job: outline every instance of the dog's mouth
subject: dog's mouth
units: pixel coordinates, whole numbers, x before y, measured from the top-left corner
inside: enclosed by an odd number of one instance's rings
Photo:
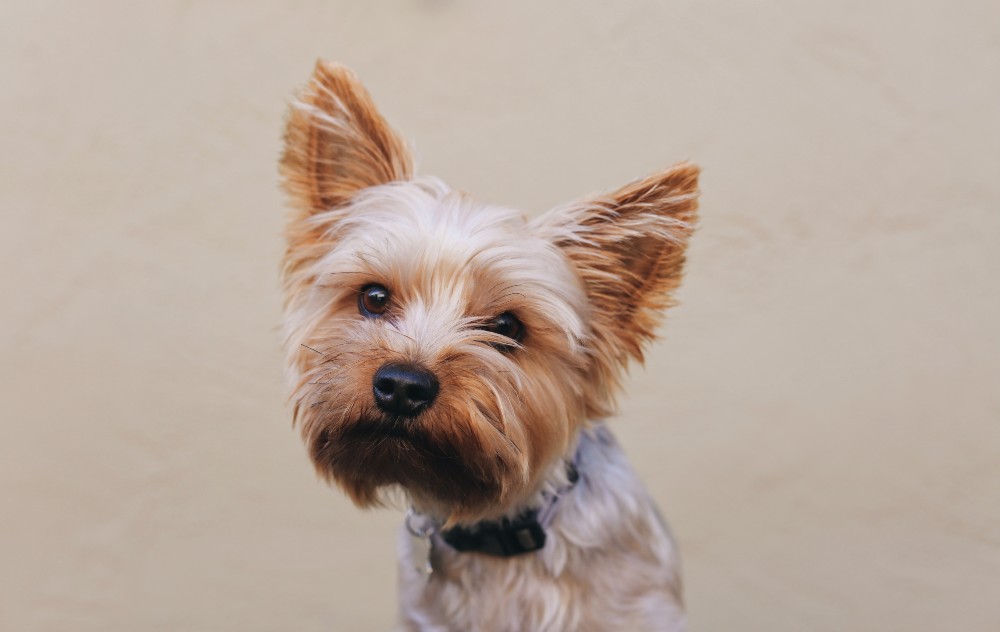
[[[423,434],[415,420],[397,417],[386,416],[377,418],[363,418],[359,420],[344,432],[342,439],[347,441],[356,440],[375,440],[389,438],[416,442],[421,440]]]
[[[321,430],[310,443],[311,457],[318,470],[327,477],[338,480],[362,504],[368,504],[379,488],[396,485],[428,495],[458,507],[467,504],[474,498],[486,503],[500,495],[503,485],[493,476],[487,476],[468,459],[469,455],[445,439],[437,437],[417,419],[374,416],[358,419],[354,423]]]
[[[394,470],[415,459],[432,460],[444,457],[441,446],[437,445],[419,422],[411,418],[377,415],[362,417],[349,424],[323,430],[312,443],[312,458],[318,466],[339,469],[336,465],[348,461],[359,466],[363,463],[378,464],[367,473],[379,477],[379,469],[384,473],[387,464]]]

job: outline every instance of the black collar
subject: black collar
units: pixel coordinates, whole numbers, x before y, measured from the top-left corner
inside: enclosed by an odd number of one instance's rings
[[[531,509],[513,518],[504,518],[498,521],[483,521],[467,527],[461,526],[438,532],[440,537],[453,548],[462,552],[476,552],[497,557],[510,557],[540,550],[544,547],[546,540],[546,529],[557,501],[579,481],[579,474],[574,463],[568,463],[567,468],[568,485],[553,494],[546,494],[546,502],[541,508]]]

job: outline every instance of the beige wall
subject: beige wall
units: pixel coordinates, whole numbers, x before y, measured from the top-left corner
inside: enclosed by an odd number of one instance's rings
[[[536,211],[689,157],[705,166],[702,231],[697,235],[681,300],[645,370],[636,370],[616,429],[680,535],[694,629],[703,631],[996,630],[1000,624],[1000,368],[997,325],[1000,320],[1000,5],[991,1],[669,2],[403,2],[6,2],[0,9],[0,267],[3,284],[0,379],[0,630],[366,630],[387,628],[394,615],[393,537],[398,511],[360,512],[315,480],[283,406],[276,281],[283,210],[274,172],[285,101],[319,56],[344,61],[361,73],[389,117],[417,147],[422,170],[492,200]]]

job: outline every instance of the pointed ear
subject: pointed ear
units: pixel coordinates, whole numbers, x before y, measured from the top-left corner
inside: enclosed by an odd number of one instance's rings
[[[288,116],[285,135],[285,149],[280,168],[285,188],[297,210],[305,216],[332,209],[347,203],[354,194],[364,188],[410,178],[411,172],[411,157],[404,143],[379,113],[365,88],[350,70],[337,64],[318,60],[312,78],[293,103]]]
[[[645,345],[653,339],[664,309],[671,304],[671,293],[680,283],[687,244],[696,220],[699,168],[691,163],[680,163],[663,172],[632,183],[606,196],[555,211],[541,220],[556,243],[575,266],[584,284],[591,308],[591,383],[606,397],[616,389],[621,371],[631,357],[642,362]]]

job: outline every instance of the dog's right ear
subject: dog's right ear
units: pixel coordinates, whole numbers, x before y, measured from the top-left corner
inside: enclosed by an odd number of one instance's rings
[[[366,89],[351,71],[341,65],[319,60],[309,83],[292,103],[285,130],[285,149],[280,168],[285,188],[300,219],[344,205],[359,191],[369,187],[411,178],[412,158],[405,144],[379,113]]]

